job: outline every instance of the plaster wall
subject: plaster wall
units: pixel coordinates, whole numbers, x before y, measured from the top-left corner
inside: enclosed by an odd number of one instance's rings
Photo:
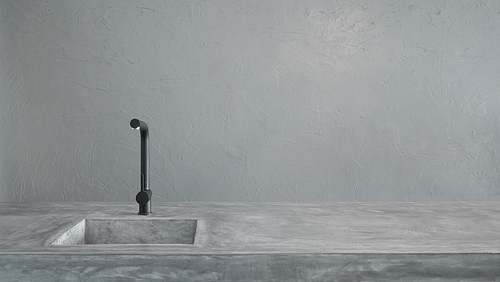
[[[498,163],[500,152],[500,2],[483,0],[418,0],[287,1],[283,0],[147,1],[78,0],[54,1],[0,0],[0,201],[133,201],[140,182],[139,133],[128,126],[131,118],[139,118],[149,123],[151,143],[151,185],[156,201],[470,201],[500,200],[500,173]]]

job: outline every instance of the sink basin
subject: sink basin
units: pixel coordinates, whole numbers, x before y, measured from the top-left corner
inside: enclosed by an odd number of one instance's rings
[[[84,219],[65,232],[51,244],[54,245],[73,245],[96,244],[193,244],[195,239],[197,220],[191,219]]]

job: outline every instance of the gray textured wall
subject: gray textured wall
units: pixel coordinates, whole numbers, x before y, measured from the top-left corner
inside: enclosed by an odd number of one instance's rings
[[[139,133],[129,128],[130,119],[136,117],[149,123],[151,130],[151,185],[157,201],[449,201],[500,200],[500,174],[498,163],[500,152],[500,2],[483,0],[418,0],[290,1],[286,0],[192,1],[113,1],[109,0],[57,1],[0,0],[0,201],[132,201],[139,188]]]

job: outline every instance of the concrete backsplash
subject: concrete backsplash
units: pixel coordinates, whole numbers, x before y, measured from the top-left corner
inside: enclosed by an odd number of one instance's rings
[[[129,121],[136,117],[149,123],[151,143],[151,185],[156,201],[468,201],[500,200],[500,2],[483,0],[420,0],[290,1],[286,0],[192,1],[146,1],[76,0],[44,1],[0,0],[0,201],[133,201],[140,182],[139,133],[130,128]]]

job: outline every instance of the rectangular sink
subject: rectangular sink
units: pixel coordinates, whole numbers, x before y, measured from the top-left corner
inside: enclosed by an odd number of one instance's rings
[[[74,245],[97,244],[194,244],[197,225],[197,220],[191,219],[84,219],[73,227],[66,231],[51,244],[54,245]]]

